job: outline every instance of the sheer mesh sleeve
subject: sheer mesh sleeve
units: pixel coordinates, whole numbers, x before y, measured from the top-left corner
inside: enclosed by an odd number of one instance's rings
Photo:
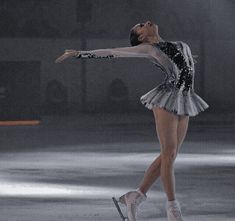
[[[194,61],[191,51],[190,47],[185,43],[188,57],[189,59],[190,66],[192,69],[194,73],[195,70]]]
[[[140,57],[151,58],[152,56],[152,46],[147,44],[140,44],[140,45],[128,47],[113,48],[103,49],[99,49],[87,51],[77,51],[79,52],[76,58],[110,58],[129,57]]]

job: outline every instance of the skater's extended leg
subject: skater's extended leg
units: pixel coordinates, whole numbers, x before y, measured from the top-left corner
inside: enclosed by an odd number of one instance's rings
[[[146,171],[144,175],[144,177],[139,186],[139,190],[143,193],[146,194],[149,189],[156,180],[160,175],[161,161],[161,155],[159,155],[151,164]]]
[[[146,171],[144,175],[144,177],[139,186],[139,190],[145,194],[146,194],[149,189],[152,185],[157,179],[161,174],[160,172],[161,164],[161,153],[151,164]],[[176,155],[177,155],[186,135],[188,126],[189,117],[187,116],[179,116],[179,118],[177,130],[177,148]],[[157,120],[156,117],[155,120]]]

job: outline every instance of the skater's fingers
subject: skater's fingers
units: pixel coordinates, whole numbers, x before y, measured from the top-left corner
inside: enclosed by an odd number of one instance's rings
[[[59,57],[55,60],[55,63],[58,63],[62,61],[63,59],[63,55]]]
[[[65,52],[66,53],[76,52],[76,50],[70,49],[66,49]]]
[[[66,53],[62,55],[55,60],[56,63],[62,62],[64,60],[69,57],[70,57],[70,54],[66,54]]]

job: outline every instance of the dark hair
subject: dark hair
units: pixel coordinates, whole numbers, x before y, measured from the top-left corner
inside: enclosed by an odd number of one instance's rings
[[[136,33],[134,29],[131,29],[130,34],[130,43],[133,47],[134,46],[141,44],[142,42],[138,40],[139,35]]]

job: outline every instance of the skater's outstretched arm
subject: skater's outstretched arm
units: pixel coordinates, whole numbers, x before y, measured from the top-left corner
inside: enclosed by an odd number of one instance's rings
[[[100,49],[88,51],[79,51],[77,55],[76,54],[76,58],[109,58],[128,57],[145,57],[147,58],[151,56],[151,46],[146,44],[140,44],[140,45],[128,47],[111,48],[105,49]]]
[[[149,44],[140,44],[140,45],[128,47],[111,48],[105,49],[100,49],[85,51],[67,50],[66,49],[64,54],[58,58],[57,57],[56,62],[60,62],[70,57],[81,58],[110,58],[129,57],[139,57],[152,58],[154,54],[154,49],[152,48],[154,47]]]

